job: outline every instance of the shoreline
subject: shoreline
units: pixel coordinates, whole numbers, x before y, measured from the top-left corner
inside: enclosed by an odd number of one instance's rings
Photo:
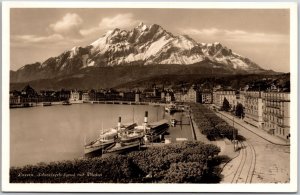
[[[165,106],[169,104],[170,103],[152,102],[143,102],[125,101],[83,101],[79,100],[81,101],[70,101],[71,104],[69,105],[76,104],[103,104],[122,105],[141,105],[158,106]],[[19,104],[14,104],[10,105],[10,109],[23,108],[28,108],[40,106],[46,107],[48,106],[63,105],[63,102],[65,101],[58,101],[54,102],[49,102],[52,104],[46,106],[42,104],[46,103],[50,103],[48,102],[41,102],[35,103],[37,102],[31,102]]]

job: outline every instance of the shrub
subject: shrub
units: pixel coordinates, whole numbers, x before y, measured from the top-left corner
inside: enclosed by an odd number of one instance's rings
[[[106,183],[153,182],[176,182],[180,183],[185,182],[205,182],[202,177],[209,178],[207,170],[214,170],[218,163],[209,163],[216,158],[220,150],[217,146],[210,144],[205,144],[201,142],[183,142],[185,143],[171,144],[160,147],[153,147],[140,151],[131,152],[125,155],[111,155],[104,157],[99,157],[90,159],[84,158],[71,161],[53,162],[48,164],[42,163],[35,165],[30,165],[19,168],[10,168],[10,182],[15,183],[102,183]],[[25,174],[31,174],[34,176],[19,176],[20,173]],[[39,177],[37,175],[43,173],[46,175]],[[63,174],[56,177],[55,174]]]
[[[196,162],[186,162],[188,163],[182,162],[178,162],[180,163],[172,163],[170,168],[162,181],[164,183],[198,183],[201,181],[203,172],[203,168],[204,168],[203,164]]]

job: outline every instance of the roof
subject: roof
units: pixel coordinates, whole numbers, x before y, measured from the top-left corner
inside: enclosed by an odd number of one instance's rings
[[[158,126],[169,122],[167,121],[169,120],[163,119],[162,120],[150,123],[149,126]]]

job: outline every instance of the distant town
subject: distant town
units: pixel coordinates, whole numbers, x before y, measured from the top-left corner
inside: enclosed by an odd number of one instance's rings
[[[60,104],[91,103],[129,104],[150,104],[155,103],[159,104],[182,103],[198,103],[211,105],[211,108],[231,112],[235,115],[241,118],[247,123],[260,129],[266,130],[269,134],[274,135],[283,139],[289,141],[290,137],[290,92],[284,90],[273,85],[265,91],[259,91],[249,90],[249,87],[247,86],[239,90],[234,90],[229,88],[225,88],[219,85],[209,89],[204,89],[195,85],[190,86],[189,88],[185,87],[176,91],[172,89],[162,87],[158,87],[154,84],[151,88],[140,90],[123,91],[112,89],[88,90],[82,90],[74,89],[70,90],[62,89],[57,91],[51,90],[41,90],[38,92],[29,85],[26,85],[23,90],[19,91],[16,90],[10,91],[10,108],[27,107],[42,105]]]

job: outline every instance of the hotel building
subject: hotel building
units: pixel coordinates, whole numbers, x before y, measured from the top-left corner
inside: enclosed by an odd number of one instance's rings
[[[287,140],[289,140],[290,134],[290,95],[289,93],[281,92],[265,92],[262,97],[264,106],[263,109],[263,121],[264,119],[263,129],[269,132],[269,133]]]
[[[256,127],[261,128],[262,128],[263,122],[263,107],[262,92],[258,91],[245,91],[241,93],[242,95],[243,100],[242,100],[244,104],[242,104],[244,107],[245,118],[244,119],[245,122],[250,124]]]
[[[237,103],[236,98],[236,91],[232,90],[218,90],[213,92],[213,102],[217,107],[221,108],[223,106],[224,98],[226,98],[231,106],[231,108],[235,107]]]

